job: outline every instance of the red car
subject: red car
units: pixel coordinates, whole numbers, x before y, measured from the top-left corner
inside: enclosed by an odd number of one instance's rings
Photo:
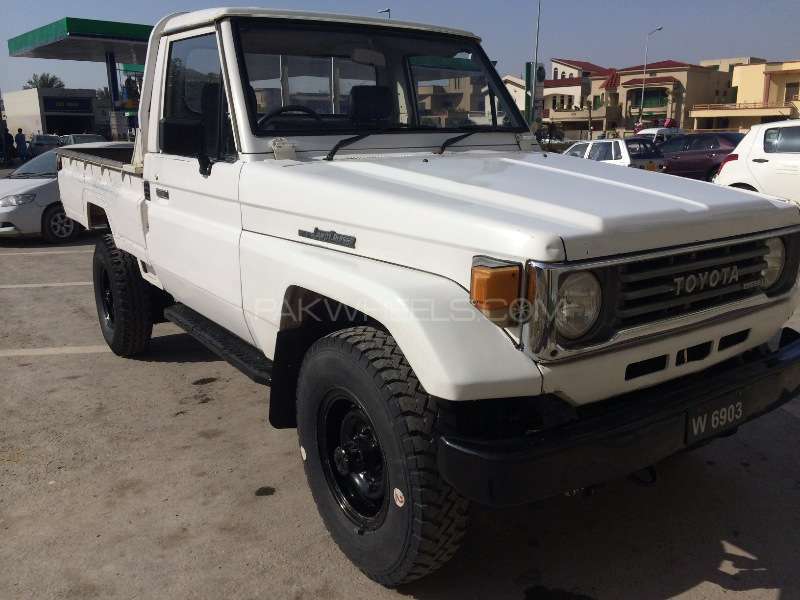
[[[718,171],[720,165],[727,155],[732,152],[744,135],[736,132],[711,132],[705,133],[676,135],[658,147],[666,161],[665,172],[670,174],[709,181],[711,181]]]

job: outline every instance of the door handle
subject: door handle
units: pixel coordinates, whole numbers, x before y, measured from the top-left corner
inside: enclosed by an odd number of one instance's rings
[[[751,160],[753,161],[751,162],[760,163],[766,163],[770,161],[767,159],[760,158],[756,158]]]
[[[156,188],[156,193],[157,197],[164,199],[169,199],[169,191],[165,189],[160,188]]]

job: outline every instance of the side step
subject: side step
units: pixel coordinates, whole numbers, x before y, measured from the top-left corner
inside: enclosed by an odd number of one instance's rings
[[[273,363],[258,349],[242,340],[234,334],[181,303],[177,303],[164,309],[164,317],[184,330],[210,350],[245,374],[256,383],[267,385],[271,384]]]

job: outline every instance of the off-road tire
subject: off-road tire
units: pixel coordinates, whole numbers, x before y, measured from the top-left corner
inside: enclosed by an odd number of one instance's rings
[[[101,330],[105,340],[113,352],[119,356],[128,357],[134,356],[144,351],[152,335],[153,320],[152,316],[150,286],[142,277],[136,258],[117,248],[112,234],[105,234],[97,241],[93,258],[93,279],[96,304]],[[104,298],[111,301],[113,309],[110,321]]]
[[[445,406],[425,392],[393,337],[377,328],[362,326],[338,331],[321,338],[307,352],[300,370],[297,395],[297,427],[306,476],[320,514],[332,537],[349,559],[369,577],[385,586],[394,587],[423,577],[438,569],[456,553],[465,535],[468,518],[468,502],[440,477],[436,459],[435,434],[437,418]],[[324,470],[318,425],[324,400],[329,390],[346,390],[356,398],[371,421],[383,455],[386,475],[386,510],[383,523],[368,532],[356,525],[342,507]],[[395,489],[403,492],[398,503]]]
[[[43,239],[48,243],[53,244],[60,244],[69,242],[75,239],[80,233],[82,229],[80,225],[67,217],[62,204],[58,202],[47,207],[43,213],[42,218],[41,231]]]

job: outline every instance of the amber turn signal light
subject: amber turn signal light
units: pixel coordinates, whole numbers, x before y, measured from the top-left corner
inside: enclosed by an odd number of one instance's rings
[[[500,326],[507,327],[514,325],[513,310],[519,300],[522,275],[521,267],[517,265],[489,266],[476,265],[472,269],[471,276],[470,297],[472,304],[488,318]]]

